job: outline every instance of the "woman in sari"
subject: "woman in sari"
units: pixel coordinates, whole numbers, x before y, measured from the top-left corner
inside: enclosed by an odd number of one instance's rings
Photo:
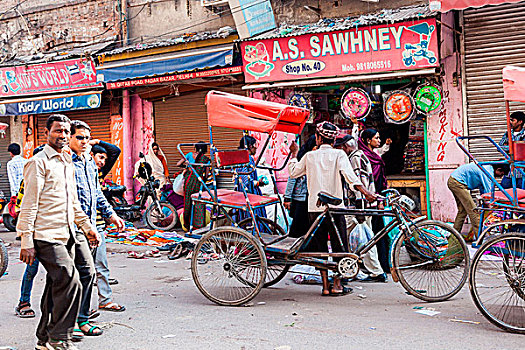
[[[149,151],[147,155],[145,155],[145,160],[151,165],[152,169],[152,174],[154,178],[160,181],[160,187],[162,188],[165,184],[169,183],[168,176],[169,178],[169,173],[166,156],[164,154],[157,143],[153,142],[149,147]]]
[[[205,182],[208,176],[208,167],[203,165],[196,165],[199,164],[210,164],[210,159],[205,155],[207,152],[207,145],[201,141],[195,145],[196,152],[192,154],[195,164],[192,164],[192,168],[196,171],[195,172],[189,169],[185,170],[184,175],[184,212],[183,217],[184,221],[184,225],[188,230],[190,226],[192,209],[193,211],[193,228],[200,228],[206,226],[206,205],[202,203],[192,203],[191,195],[200,191],[201,186],[201,182],[199,181],[195,173],[196,172]]]
[[[268,184],[266,178],[260,178],[259,180],[256,169],[248,175],[240,175],[235,179],[236,191],[242,192],[242,187],[249,193],[258,195],[262,195],[260,187]],[[250,172],[255,166],[255,162],[253,156],[257,153],[256,143],[256,139],[250,136],[244,136],[240,139],[239,149],[247,149],[249,152],[249,165],[237,169],[240,172]],[[251,217],[250,213],[242,210],[239,210],[237,217],[237,222],[249,217]],[[259,208],[254,210],[254,214],[257,216],[266,218],[266,212],[265,208]]]
[[[375,152],[374,150],[380,147],[381,141],[380,136],[378,131],[374,129],[364,129],[360,136],[358,146],[359,148],[369,160],[372,168],[373,180],[376,193],[380,194],[383,190],[387,189],[387,182],[385,174],[385,163],[380,155]],[[388,236],[386,235],[377,243],[378,254],[379,260],[383,271],[390,271],[389,260],[389,247]],[[384,226],[383,218],[379,216],[372,216],[372,230],[376,233],[380,231]]]

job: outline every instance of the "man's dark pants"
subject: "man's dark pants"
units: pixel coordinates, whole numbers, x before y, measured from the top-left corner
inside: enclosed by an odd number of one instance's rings
[[[74,263],[79,273],[80,282],[82,286],[82,293],[78,318],[78,323],[80,323],[88,321],[90,309],[91,299],[94,281],[96,277],[96,273],[93,256],[90,250],[86,236],[81,232],[77,232],[76,235],[77,242],[75,245],[75,256]]]
[[[75,266],[74,260],[75,252],[74,242],[71,237],[67,245],[34,240],[34,244],[37,258],[47,271],[46,282],[41,301],[41,318],[37,330],[37,338],[42,341],[48,341],[49,339],[62,340],[66,340],[71,338],[71,332],[76,320],[79,311],[82,288],[80,283],[79,274]]]

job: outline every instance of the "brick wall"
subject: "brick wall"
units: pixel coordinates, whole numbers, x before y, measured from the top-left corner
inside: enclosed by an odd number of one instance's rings
[[[120,29],[119,22],[119,14],[117,8],[118,1],[112,0],[29,0],[18,6],[18,12],[11,9],[21,0],[0,0],[0,62],[15,55],[20,56],[29,55],[39,52],[60,51],[96,40],[111,38],[119,34]]]

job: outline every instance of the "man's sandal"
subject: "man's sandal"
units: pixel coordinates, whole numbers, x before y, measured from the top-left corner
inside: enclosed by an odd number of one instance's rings
[[[118,303],[113,302],[109,302],[109,303],[102,305],[99,306],[99,309],[102,310],[116,312],[122,312],[126,310],[126,309],[123,305],[119,305]]]
[[[75,323],[75,326],[72,332],[71,336],[71,340],[74,342],[79,342],[83,340],[84,338],[84,334],[83,332],[78,325],[78,324]]]
[[[99,336],[103,334],[103,333],[102,329],[98,326],[91,325],[89,321],[86,321],[79,324],[79,327],[82,333],[87,336]],[[83,328],[84,326],[88,326],[89,327],[88,331],[86,331],[82,330],[82,326]]]
[[[21,318],[34,318],[35,316],[35,311],[31,308],[31,304],[28,302],[21,302],[16,306],[15,311],[16,315]]]

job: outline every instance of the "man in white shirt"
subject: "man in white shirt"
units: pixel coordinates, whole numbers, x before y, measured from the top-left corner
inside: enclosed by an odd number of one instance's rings
[[[8,146],[8,149],[7,149],[11,156],[11,160],[7,164],[7,171],[10,187],[11,197],[17,196],[23,176],[23,172],[24,166],[27,162],[27,160],[21,156],[21,147],[17,143],[13,143]]]
[[[377,195],[368,191],[356,176],[344,151],[335,149],[332,147],[339,131],[336,126],[328,122],[324,122],[317,125],[316,134],[316,141],[318,149],[307,153],[299,162],[296,157],[299,149],[297,143],[292,143],[290,147],[292,158],[289,164],[290,177],[295,179],[306,174],[308,193],[308,209],[311,223],[323,212],[324,207],[317,207],[318,193],[324,192],[341,199],[343,198],[343,188],[341,184],[341,176],[351,188],[362,193],[368,201],[376,201]],[[333,252],[347,252],[347,239],[345,219],[343,215],[332,215],[339,232],[339,238],[329,218],[324,219],[307,247],[308,252],[327,252],[328,233],[330,233],[331,248]],[[334,278],[334,283],[331,288],[328,281],[327,270],[320,270],[323,281],[322,296],[337,296],[348,294],[349,289],[343,288],[339,278]],[[337,208],[343,208],[345,204],[341,203]],[[343,246],[339,241],[340,236]]]

